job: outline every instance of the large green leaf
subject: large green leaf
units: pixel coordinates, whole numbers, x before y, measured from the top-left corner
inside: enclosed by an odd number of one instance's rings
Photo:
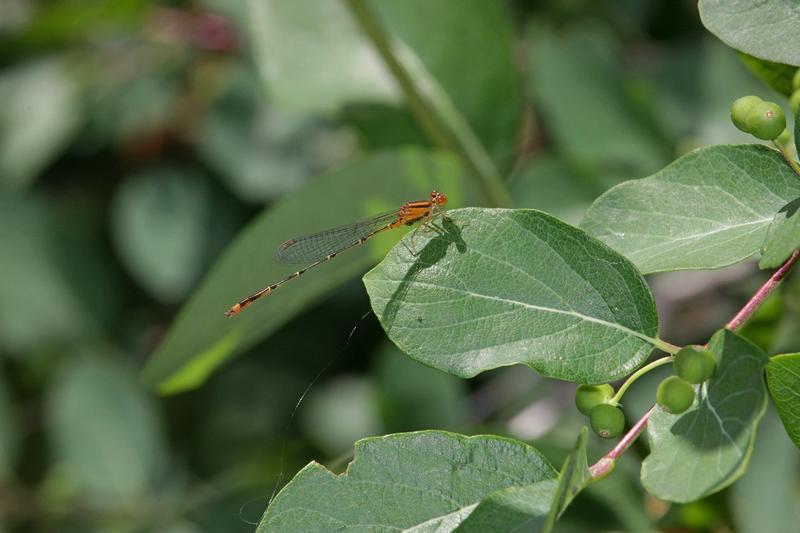
[[[623,183],[604,193],[590,208],[581,224],[584,229],[627,257],[644,273],[685,269],[707,269],[723,267],[748,258],[759,250],[776,212],[788,202],[800,196],[800,180],[776,151],[761,145],[722,145],[699,149],[687,154],[652,176]]]
[[[250,10],[250,27],[257,66],[272,99],[278,105],[298,112],[335,113],[343,103],[361,100],[375,102],[400,101],[399,92],[370,44],[359,31],[343,2],[319,2],[315,0],[252,0],[248,2]]]
[[[407,0],[392,2],[373,0],[368,3],[374,9],[389,32],[413,50],[428,71],[448,95],[457,109],[464,115],[477,136],[497,162],[508,161],[516,150],[517,136],[523,103],[521,87],[513,62],[511,21],[502,4],[480,0]]]
[[[374,155],[315,180],[297,193],[279,202],[256,218],[229,248],[181,312],[162,343],[144,369],[144,380],[166,392],[175,392],[199,385],[219,365],[234,354],[251,346],[284,324],[310,304],[374,262],[394,237],[387,235],[377,237],[359,249],[353,250],[266,298],[234,318],[226,319],[222,314],[234,302],[291,272],[297,267],[275,264],[272,257],[274,249],[288,238],[350,222],[398,206],[408,200],[424,198],[434,186],[444,191],[454,206],[465,200],[460,167],[451,156],[412,150],[401,150]]]
[[[311,463],[298,473],[273,500],[259,523],[258,532],[320,531],[334,529],[349,529],[374,531],[408,529],[412,531],[452,531],[483,498],[502,488],[528,485],[555,478],[556,472],[543,456],[533,448],[521,442],[494,436],[469,437],[438,431],[426,431],[365,439],[356,443],[355,455],[345,474],[337,476],[317,463]]]
[[[679,502],[693,501],[720,490],[732,483],[744,473],[753,446],[757,425],[765,410],[767,398],[763,380],[763,370],[768,358],[756,345],[728,330],[722,330],[714,335],[708,345],[718,362],[718,368],[710,380],[697,388],[699,398],[687,412],[674,416],[658,407],[648,421],[648,432],[651,442],[651,453],[642,464],[641,479],[646,489],[658,498]]]
[[[469,209],[450,211],[437,230],[406,237],[406,246],[397,246],[364,279],[373,309],[390,338],[408,355],[426,364],[466,378],[490,369],[522,362],[546,376],[587,383],[604,382],[624,376],[641,363],[652,349],[658,326],[652,295],[640,274],[626,259],[581,231],[537,210]],[[417,257],[408,248],[418,250]]]
[[[701,20],[706,28],[731,47],[761,59],[792,65],[800,66],[800,34],[797,30],[800,25],[800,7],[796,0],[772,0],[768,2],[755,2],[751,0],[700,0],[698,4]]]
[[[53,438],[53,451],[56,461],[84,495],[98,502],[111,501],[115,503],[132,497],[144,495],[155,486],[163,470],[164,448],[155,404],[137,382],[135,372],[111,359],[90,355],[70,359],[50,394],[47,404],[48,435]]]
[[[770,394],[777,408],[787,432],[795,444],[800,448],[800,353],[785,354],[772,357],[766,367],[766,375]]]

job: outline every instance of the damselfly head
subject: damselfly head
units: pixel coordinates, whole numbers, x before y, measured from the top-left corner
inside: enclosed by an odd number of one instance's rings
[[[434,189],[431,193],[430,196],[433,203],[441,206],[445,205],[447,201],[447,197],[445,195]]]

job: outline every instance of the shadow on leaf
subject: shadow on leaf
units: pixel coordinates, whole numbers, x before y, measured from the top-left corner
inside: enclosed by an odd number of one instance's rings
[[[452,219],[443,216],[441,226],[435,226],[438,235],[430,239],[424,246],[390,298],[383,313],[383,321],[386,332],[390,331],[400,307],[410,287],[416,279],[420,272],[436,264],[445,257],[448,247],[454,244],[457,251],[462,254],[466,252],[467,246],[461,234],[461,228],[454,223]],[[417,320],[422,322],[421,318]]]

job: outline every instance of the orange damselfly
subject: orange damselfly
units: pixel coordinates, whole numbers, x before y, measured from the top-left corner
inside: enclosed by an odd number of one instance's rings
[[[270,293],[285,283],[300,276],[312,268],[332,259],[341,252],[364,243],[371,237],[383,231],[429,219],[446,203],[447,199],[445,195],[434,189],[427,200],[407,202],[397,209],[358,222],[287,240],[275,250],[274,259],[279,262],[293,264],[309,264],[303,268],[235,303],[225,313],[226,317],[234,316],[258,299]]]

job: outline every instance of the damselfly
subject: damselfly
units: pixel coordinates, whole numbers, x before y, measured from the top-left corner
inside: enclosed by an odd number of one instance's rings
[[[274,256],[275,260],[282,263],[299,264],[311,263],[305,267],[266,287],[234,304],[226,311],[225,316],[232,317],[260,298],[270,293],[285,283],[300,276],[312,268],[332,259],[341,252],[364,243],[371,237],[383,231],[429,219],[440,210],[447,200],[446,196],[434,189],[427,200],[407,202],[398,209],[375,216],[369,219],[304,236],[291,239],[280,245],[276,250]]]

